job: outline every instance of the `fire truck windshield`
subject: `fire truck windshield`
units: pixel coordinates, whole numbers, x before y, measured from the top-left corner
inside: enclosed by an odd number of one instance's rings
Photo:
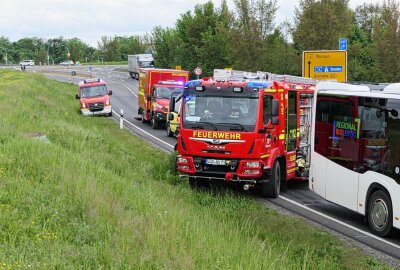
[[[184,106],[182,107],[183,123],[183,128],[193,129],[216,130],[221,130],[228,131],[233,130],[238,131],[249,132],[254,131],[256,123],[258,104],[258,97],[254,96],[242,96],[238,97],[232,96],[219,96],[197,95],[195,96],[186,96],[184,99]]]
[[[183,90],[182,88],[172,87],[156,87],[155,92],[155,98],[168,99],[170,99],[172,93],[178,92],[182,92]]]
[[[81,87],[81,97],[85,98],[98,96],[102,96],[106,94],[106,89],[105,85],[99,85],[95,86]]]

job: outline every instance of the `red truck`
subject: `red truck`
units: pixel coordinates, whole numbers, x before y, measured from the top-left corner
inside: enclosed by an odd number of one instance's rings
[[[229,76],[219,77],[214,74],[214,79],[206,81],[202,80],[189,81],[186,85],[182,98],[183,102],[180,114],[180,132],[178,136],[177,146],[178,156],[176,162],[177,171],[188,176],[191,187],[207,186],[211,182],[217,180],[240,183],[246,191],[250,188],[257,188],[263,197],[278,197],[281,189],[285,188],[286,181],[293,179],[307,180],[310,157],[310,132],[312,101],[315,81],[310,79],[292,76],[261,73],[256,74],[234,71],[222,71]]]
[[[78,93],[76,95],[76,99],[80,99],[80,109],[83,116],[92,115],[101,115],[112,116],[112,107],[110,97],[112,95],[112,91],[107,89],[106,82],[101,79],[96,78],[94,79],[86,79],[80,82],[79,83]]]
[[[148,122],[150,121],[152,128],[156,129],[161,127],[162,124],[165,124],[167,116],[170,97],[173,92],[182,92],[185,84],[188,80],[189,76],[189,71],[167,69],[141,68],[139,76],[138,105],[138,113],[142,118],[142,122]]]

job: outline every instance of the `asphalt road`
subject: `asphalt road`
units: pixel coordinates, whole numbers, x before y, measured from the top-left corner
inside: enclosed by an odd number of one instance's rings
[[[400,269],[400,231],[396,231],[392,237],[388,238],[381,238],[371,234],[363,216],[339,206],[326,201],[322,198],[310,191],[306,182],[294,182],[289,184],[287,191],[283,192],[279,198],[275,199],[266,199],[256,198],[260,201],[268,205],[276,205],[278,209],[294,213],[336,232],[348,240],[348,238],[355,240],[356,243],[360,243],[362,248],[371,254],[376,256],[395,267]],[[120,109],[124,111],[125,126],[133,132],[161,148],[167,152],[172,152],[176,142],[176,138],[167,137],[165,130],[156,130],[136,119],[138,110],[137,99],[138,82],[130,78],[127,72],[115,71],[117,67],[113,66],[105,67],[94,67],[92,71],[92,75],[103,79],[108,83],[108,88],[113,90],[113,96],[110,98],[113,106],[115,120],[119,119]],[[70,76],[71,71],[75,70],[79,76],[89,75],[86,67],[55,67],[50,71],[58,74],[46,74],[51,78],[62,81],[68,81],[76,83],[82,78]],[[44,67],[37,67],[33,68],[29,67],[28,71],[35,71],[47,69]]]

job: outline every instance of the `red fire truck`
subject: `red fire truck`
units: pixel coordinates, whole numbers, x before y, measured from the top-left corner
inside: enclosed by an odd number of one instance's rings
[[[240,183],[244,189],[257,188],[263,197],[277,197],[289,179],[307,179],[310,156],[310,132],[312,101],[314,89],[316,81],[306,78],[284,75],[275,75],[261,72],[253,73],[235,71],[215,70],[213,79],[208,81],[200,80],[189,81],[185,87],[182,99],[180,126],[177,145],[178,156],[176,161],[177,169],[181,174],[189,176],[189,181],[192,187],[208,186],[211,181],[220,180]]]
[[[138,114],[142,116],[142,122],[151,122],[151,126],[155,129],[159,128],[166,121],[166,117],[168,110],[170,95],[175,92],[182,92],[183,88],[189,77],[189,71],[166,69],[142,68],[139,75],[138,106]]]

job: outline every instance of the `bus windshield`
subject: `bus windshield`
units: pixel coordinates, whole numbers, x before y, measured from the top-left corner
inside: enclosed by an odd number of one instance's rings
[[[218,130],[222,130],[227,131],[231,130],[249,132],[254,131],[256,123],[257,111],[259,102],[257,97],[241,97],[227,96],[223,97],[219,96],[184,96],[183,117],[183,127],[191,129]]]

